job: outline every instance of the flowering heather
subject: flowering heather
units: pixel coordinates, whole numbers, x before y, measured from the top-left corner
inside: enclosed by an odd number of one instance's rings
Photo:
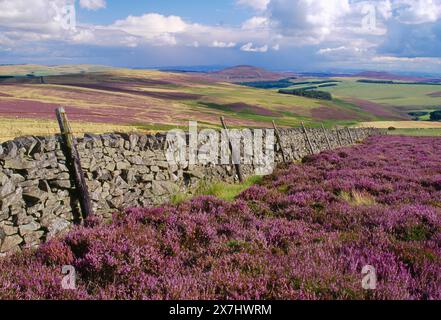
[[[0,261],[0,299],[300,299],[441,299],[441,140],[436,138],[376,137],[357,147],[339,149],[306,158],[303,163],[280,169],[261,183],[245,191],[232,203],[209,197],[199,197],[176,206],[169,205],[152,209],[133,208],[115,215],[111,225],[90,220],[86,226],[77,228],[63,238],[50,241],[35,251],[28,251]],[[62,290],[62,265],[74,265],[78,277],[76,290]],[[366,264],[375,267],[378,281],[376,290],[362,289],[362,269]]]

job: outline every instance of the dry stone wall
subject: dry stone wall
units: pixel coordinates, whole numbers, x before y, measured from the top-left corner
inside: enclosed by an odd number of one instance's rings
[[[79,222],[78,203],[75,190],[61,145],[61,137],[25,137],[6,142],[0,145],[0,255],[19,251],[25,247],[35,247],[44,241],[69,230],[74,224]],[[77,140],[78,149],[88,185],[94,211],[106,218],[119,209],[135,206],[149,206],[166,202],[174,193],[191,190],[202,180],[212,180],[233,181],[237,180],[233,165],[170,165],[166,158],[167,141],[165,135],[116,134],[88,135]],[[286,156],[290,160],[298,160],[309,154],[309,146],[301,129],[280,129],[281,140]],[[345,129],[327,131],[331,146],[335,148],[352,144],[352,140],[362,140],[369,136],[385,133],[374,129],[351,129],[351,134]],[[307,129],[315,152],[319,152],[328,149],[328,143],[322,129]],[[275,162],[282,162],[282,157],[279,146],[275,145]],[[243,166],[244,176],[254,174],[253,165]]]

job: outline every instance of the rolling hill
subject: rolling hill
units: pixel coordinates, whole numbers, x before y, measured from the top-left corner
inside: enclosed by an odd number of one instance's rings
[[[234,82],[261,81],[278,81],[294,74],[273,72],[249,66],[239,66],[211,73],[182,73],[126,69],[84,65],[76,66],[45,66],[24,65],[20,66],[0,66],[0,141],[20,135],[46,135],[58,132],[53,110],[64,105],[77,133],[90,132],[149,130],[166,130],[170,128],[187,126],[189,120],[197,120],[202,127],[219,127],[219,116],[225,116],[232,127],[269,127],[273,119],[281,127],[299,126],[301,121],[311,126],[353,125],[361,121],[366,122],[382,120],[408,120],[407,112],[427,108],[437,99],[434,87],[429,93],[424,85],[402,91],[401,85],[361,84],[350,78],[343,78],[335,87],[319,88],[333,94],[334,100],[326,101],[279,94],[276,90],[259,89],[235,84]],[[305,81],[303,78],[290,81]]]
[[[276,92],[242,86],[214,79],[204,74],[191,74],[141,70],[110,68],[89,72],[79,68],[75,70],[71,67],[51,67],[9,66],[0,68],[0,120],[7,124],[0,136],[11,136],[27,134],[48,134],[46,126],[49,119],[55,123],[54,109],[60,106],[64,106],[71,120],[96,124],[96,129],[91,131],[101,132],[101,125],[108,131],[110,123],[130,129],[160,130],[187,125],[188,120],[198,120],[202,126],[219,126],[219,116],[225,116],[231,126],[248,126],[255,127],[270,126],[273,119],[281,126],[298,126],[302,120],[315,126],[324,121],[326,125],[333,123],[352,124],[359,120],[376,120],[373,116],[353,106],[349,108],[336,102],[327,102],[299,97],[281,95]],[[1,76],[11,75],[11,70],[16,70],[16,75],[23,75],[24,70],[27,74],[43,75],[44,83],[34,77],[24,78],[22,83]],[[258,75],[253,75],[255,68],[240,68],[250,73],[242,73],[240,77],[278,77],[275,73],[259,71]],[[25,119],[42,120],[42,129],[38,124],[28,128],[24,127],[18,132],[14,131],[17,123],[22,123]],[[232,75],[239,76],[236,71]],[[225,73],[230,74],[230,70]]]
[[[207,76],[212,79],[219,81],[236,82],[268,81],[273,80],[278,80],[290,77],[294,77],[297,76],[293,73],[283,72],[274,72],[252,66],[244,65],[241,65],[233,67],[224,69],[219,71],[211,72],[207,73]]]

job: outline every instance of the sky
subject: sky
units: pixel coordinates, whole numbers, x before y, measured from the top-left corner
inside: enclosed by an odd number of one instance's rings
[[[75,64],[82,63],[141,68],[175,66],[231,65],[246,64],[277,70],[312,72],[333,72],[359,70],[397,71],[411,73],[441,74],[441,0],[375,0],[371,1],[351,0],[125,0],[0,0],[0,64],[32,63],[43,64]]]

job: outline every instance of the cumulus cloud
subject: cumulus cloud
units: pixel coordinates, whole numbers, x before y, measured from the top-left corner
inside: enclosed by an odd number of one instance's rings
[[[261,28],[268,28],[270,23],[268,17],[256,16],[245,21],[242,25],[242,29],[247,30],[253,30]]]
[[[355,46],[346,46],[342,45],[344,46],[335,47],[323,48],[319,49],[316,53],[317,55],[325,57],[331,60],[339,60],[358,57],[356,58],[358,58],[364,55],[370,51],[366,48],[362,48]]]
[[[255,47],[252,42],[250,42],[248,43],[243,45],[240,49],[241,51],[250,52],[259,52],[263,53],[268,51],[268,45],[266,45],[259,47]]]
[[[20,30],[53,33],[59,30],[60,26],[56,19],[60,14],[61,10],[71,2],[64,0],[55,0],[51,1],[43,0],[36,0],[32,1],[22,0],[0,0],[0,27],[6,28],[16,31]]]
[[[417,24],[433,22],[437,21],[441,16],[441,0],[395,0],[394,3],[396,8],[395,13],[396,18],[401,22],[411,24]]]
[[[107,28],[123,31],[131,35],[138,36],[147,40],[154,41],[158,44],[162,44],[175,45],[177,42],[175,35],[184,32],[189,26],[181,17],[175,16],[165,16],[155,13],[151,13],[140,16],[130,16],[123,20],[118,20]]]
[[[340,19],[350,12],[350,7],[349,0],[313,0],[273,0],[269,3],[268,10],[268,15],[278,28],[282,34],[289,35],[309,34],[320,38],[329,34],[336,28]]]
[[[213,47],[220,48],[232,48],[236,46],[236,43],[232,42],[225,42],[214,40],[211,46]]]
[[[106,1],[104,0],[80,0],[80,6],[83,8],[91,10],[96,10],[104,8],[106,8]]]
[[[20,47],[20,51],[29,43],[37,44],[41,46],[50,41],[54,43],[61,41],[79,46],[93,45],[123,48],[132,48],[148,46],[160,50],[162,46],[175,46],[196,52],[203,52],[204,48],[230,48],[239,55],[247,55],[251,57],[265,56],[250,54],[255,52],[274,54],[273,51],[280,51],[277,55],[292,53],[293,57],[301,55],[301,52],[308,52],[317,59],[328,61],[340,59],[342,63],[375,62],[374,57],[396,57],[404,59],[409,58],[409,63],[422,63],[424,57],[432,58],[441,56],[441,0],[379,0],[375,1],[355,0],[236,0],[236,3],[250,11],[250,18],[236,25],[209,25],[187,20],[177,15],[164,15],[157,13],[136,13],[106,25],[86,24],[77,21],[76,28],[66,30],[61,23],[64,5],[72,4],[74,0],[0,0],[0,45],[4,48]],[[95,10],[106,7],[106,0],[79,0],[75,3],[84,9]],[[375,23],[375,28],[365,28],[364,23],[368,17]]]

